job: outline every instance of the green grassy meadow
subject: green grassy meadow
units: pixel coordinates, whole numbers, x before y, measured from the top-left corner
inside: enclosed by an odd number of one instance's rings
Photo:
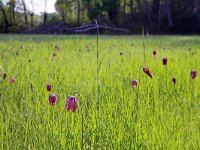
[[[120,149],[124,150],[139,149],[181,149],[200,149],[200,80],[199,76],[200,70],[200,36],[147,36],[143,39],[142,36],[100,36],[98,48],[99,52],[98,65],[97,62],[97,51],[96,36],[64,36],[50,35],[46,36],[40,35],[0,35],[0,130],[0,149],[29,149],[33,150],[44,149],[61,149],[65,150],[70,149],[91,149],[95,150],[100,149]],[[78,98],[78,109],[74,112],[65,110],[66,97],[73,95]],[[57,94],[57,99],[56,103],[53,107],[49,103],[49,94]],[[152,79],[143,72],[141,66],[145,66],[149,68],[153,75]],[[197,70],[197,78],[191,79],[190,74],[191,70]],[[134,87],[130,84],[133,79],[138,79],[138,85]],[[52,84],[52,92],[47,91],[46,86],[48,83]],[[165,67],[162,62],[163,57],[167,57],[168,61]],[[11,85],[10,80],[13,76],[17,81]],[[177,81],[175,86],[172,81],[173,76]],[[154,58],[152,51],[157,50],[157,54]],[[3,80],[3,72],[7,75]],[[146,52],[144,56],[144,45]]]

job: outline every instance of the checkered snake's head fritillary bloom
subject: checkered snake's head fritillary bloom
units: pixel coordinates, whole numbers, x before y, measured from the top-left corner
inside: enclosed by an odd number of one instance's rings
[[[10,83],[12,84],[16,82],[16,78],[14,77],[10,79]]]
[[[49,95],[49,101],[50,105],[53,105],[51,106],[55,105],[57,98],[58,97],[54,94],[50,94],[52,95]]]
[[[51,91],[52,85],[51,84],[47,84],[47,91]]]
[[[167,58],[165,56],[163,59],[163,65],[167,65]]]
[[[132,80],[132,85],[133,87],[138,85],[138,81],[135,79]]]
[[[191,78],[194,79],[196,78],[197,74],[198,73],[194,70],[192,70],[191,73]]]
[[[72,112],[75,112],[77,108],[78,104],[78,99],[74,96],[70,96],[66,99],[66,103],[65,108],[68,112],[71,108]]]
[[[153,78],[153,76],[148,67],[143,67],[143,72],[149,76],[149,77]]]
[[[174,86],[176,83],[176,78],[174,76],[172,79]]]

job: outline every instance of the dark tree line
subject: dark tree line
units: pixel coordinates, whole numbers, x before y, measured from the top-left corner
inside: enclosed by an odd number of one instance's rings
[[[145,30],[150,33],[200,33],[200,0],[57,0],[55,4],[55,8],[58,13],[50,14],[46,14],[46,4],[47,0],[45,0],[45,9],[43,15],[41,24],[49,24],[62,23],[71,26],[78,26],[92,21],[103,17],[108,19],[101,22],[101,24],[110,25],[116,27],[127,28],[133,33],[141,33],[142,26],[144,26]],[[23,17],[23,27],[29,27],[33,26],[33,22],[34,8],[31,10],[27,10],[26,5],[24,0],[10,0],[8,4],[4,5],[1,0],[0,1],[0,21],[1,31],[8,32],[10,29],[10,27],[18,25],[20,23],[16,19],[16,12],[20,13]],[[22,11],[16,11],[21,8]]]
[[[109,20],[113,25],[122,27],[127,28],[134,32],[141,32],[141,27],[144,26],[148,32],[153,33],[200,33],[200,0],[57,0],[55,6],[64,23],[70,23],[71,16],[73,16],[73,14],[77,14],[77,25],[89,21],[99,18],[103,16],[108,16]]]

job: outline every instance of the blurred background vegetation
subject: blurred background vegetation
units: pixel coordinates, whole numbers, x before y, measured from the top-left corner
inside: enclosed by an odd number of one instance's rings
[[[56,13],[47,13],[46,8],[46,4],[48,0],[44,0],[44,12],[38,15],[33,12],[36,8],[32,5],[32,9],[28,9],[26,0],[10,0],[6,3],[0,0],[0,32],[8,33],[10,32],[19,33],[23,33],[36,30],[41,31],[37,28],[45,29],[43,28],[51,28],[51,27],[59,24],[60,25],[66,26],[71,28],[89,23],[96,19],[100,19],[99,23],[102,25],[120,28],[128,29],[130,34],[135,33],[141,33],[142,29],[142,26],[144,26],[146,32],[153,34],[196,34],[200,33],[200,0],[56,0],[55,7]],[[33,0],[30,1],[33,3]]]

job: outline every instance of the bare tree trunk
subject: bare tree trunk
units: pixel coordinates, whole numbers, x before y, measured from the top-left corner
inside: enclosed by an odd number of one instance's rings
[[[21,0],[22,6],[23,4],[24,14],[24,18],[25,24],[27,27],[28,23],[27,16],[27,12],[26,5],[24,0]]]
[[[152,18],[152,29],[157,32],[158,26],[159,17],[160,5],[160,0],[153,0],[152,3],[151,20]]]
[[[84,2],[83,1],[85,0],[81,0],[81,15],[82,13],[81,17],[82,23],[84,20],[84,15],[85,9]]]
[[[66,13],[65,15],[65,10],[62,10],[61,13],[62,18],[61,16],[63,23],[65,23],[65,17]]]
[[[196,28],[197,33],[200,33],[200,10],[197,10],[197,15]]]
[[[126,14],[126,0],[124,0],[123,9],[123,13]]]
[[[80,10],[81,12],[80,4],[80,0],[77,0],[78,4],[78,8],[77,17],[77,24],[80,25]]]
[[[45,8],[44,12],[43,16],[44,14],[43,19],[43,24],[45,25],[46,24],[47,16],[46,10],[47,6],[47,0],[45,0]]]
[[[149,26],[153,25],[152,24],[151,19],[151,15],[147,1],[148,0],[144,0],[146,13],[147,13],[147,18]]]
[[[124,22],[126,21],[126,0],[124,0],[123,5],[123,15],[122,13]]]
[[[3,7],[2,1],[0,1],[0,10],[1,10],[4,17],[4,23],[5,25],[4,32],[7,32],[8,28],[8,19],[5,11]]]
[[[159,7],[158,18],[158,25],[159,31],[160,33],[160,29],[161,19],[162,7],[162,5],[161,3]]]
[[[32,13],[30,14],[31,18],[31,27],[33,27],[33,17],[34,13]]]
[[[9,16],[10,24],[12,24],[12,6],[10,5],[12,5],[10,1],[9,6],[10,4],[9,9]]]
[[[159,12],[160,4],[160,0],[153,0],[152,5],[152,19],[154,19],[157,23]]]
[[[134,16],[134,9],[133,4],[133,0],[130,0],[129,6],[131,15],[132,20]]]
[[[15,2],[16,4],[15,0],[11,0],[8,2],[9,6],[9,13],[10,17],[9,15],[10,19],[9,17],[10,20],[10,23],[13,24],[15,24]]]
[[[13,20],[13,24],[15,24],[15,1],[13,1],[12,6],[12,14]]]
[[[32,9],[32,13],[30,14],[31,18],[31,30],[33,27],[33,22],[34,10],[33,0],[31,0]]]
[[[169,27],[172,27],[173,25],[172,12],[172,0],[167,0],[167,14]]]
[[[45,25],[47,20],[47,15],[49,15],[45,12],[44,11],[44,15],[43,18],[44,16],[43,21],[43,25]]]
[[[62,9],[60,11],[61,15],[61,19],[64,24],[65,24],[65,19],[67,15],[67,14],[64,8],[65,8],[65,3],[61,3],[61,5]]]
[[[141,10],[141,0],[137,0],[137,5],[138,11],[140,14]]]

